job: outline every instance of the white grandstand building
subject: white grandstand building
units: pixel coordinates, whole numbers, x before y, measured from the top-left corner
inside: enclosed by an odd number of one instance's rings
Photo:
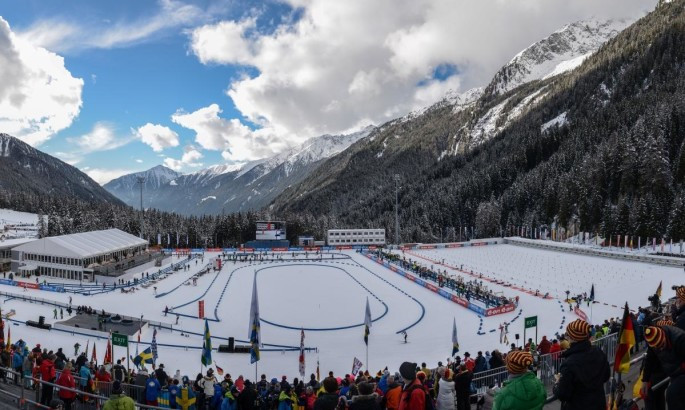
[[[94,281],[95,275],[115,275],[129,268],[152,259],[152,254],[148,253],[148,241],[117,229],[95,231],[43,238],[12,248],[12,254],[11,271],[20,274],[35,274],[77,280]]]

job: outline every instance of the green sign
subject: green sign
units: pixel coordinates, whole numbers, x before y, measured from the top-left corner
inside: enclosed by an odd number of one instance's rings
[[[114,333],[112,335],[112,344],[116,346],[120,346],[127,347],[128,345],[128,339],[127,335],[126,335]]]
[[[525,329],[535,327],[537,327],[537,316],[534,316],[530,317],[526,317],[524,320],[524,327]]]

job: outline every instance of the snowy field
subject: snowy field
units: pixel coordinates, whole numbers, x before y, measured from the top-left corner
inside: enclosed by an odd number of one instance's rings
[[[182,315],[197,315],[197,300],[204,300],[206,316],[214,320],[209,322],[215,349],[232,335],[238,344],[247,344],[249,310],[253,279],[256,274],[260,303],[263,349],[258,371],[274,378],[285,374],[291,379],[298,374],[298,351],[284,351],[271,345],[298,347],[301,327],[305,330],[305,345],[319,350],[306,353],[306,374],[314,373],[318,359],[322,376],[332,369],[338,375],[350,372],[354,356],[366,363],[363,335],[364,306],[368,296],[374,321],[369,339],[369,366],[374,372],[386,366],[395,371],[404,360],[424,361],[433,366],[450,355],[452,322],[456,317],[461,353],[505,349],[499,342],[499,324],[509,320],[510,341],[514,342],[514,333],[522,333],[523,316],[539,315],[539,337],[559,332],[574,316],[556,299],[542,299],[526,292],[488,282],[486,286],[510,296],[520,296],[520,307],[513,313],[482,319],[475,313],[451,302],[383,267],[354,251],[342,251],[344,259],[225,264],[221,271],[204,274],[195,285],[188,284],[190,278],[217,254],[205,254],[204,262],[190,263],[190,270],[176,272],[156,283],[158,298],[151,287],[128,294],[114,292],[89,296],[33,290],[23,292],[16,287],[0,285],[0,290],[21,296],[28,295],[67,303],[71,295],[74,305],[87,305],[110,312],[174,324],[176,314],[163,315],[165,306]],[[623,305],[627,297],[632,307],[648,304],[646,297],[654,292],[660,280],[664,279],[664,297],[672,297],[671,285],[685,283],[683,271],[650,265],[502,245],[453,249],[414,251],[417,255],[483,273],[485,280],[496,277],[524,288],[537,288],[556,297],[568,289],[574,292],[588,292],[594,282],[599,303],[593,309],[594,320],[620,316],[621,310],[610,305]],[[180,316],[178,331],[158,331],[159,359],[172,373],[177,369],[193,377],[200,369],[203,321],[192,317]],[[69,354],[75,342],[95,344],[101,360],[105,350],[106,340],[90,336],[35,329],[21,324],[12,324],[12,340],[22,339],[52,349],[63,346]],[[3,313],[15,309],[17,321],[35,320],[42,314],[48,323],[53,323],[52,306],[28,303],[15,298],[1,297]],[[249,355],[220,353],[214,351],[214,362],[235,377],[241,373],[252,380],[256,367],[249,364]],[[142,336],[142,343],[149,343],[153,332],[147,329]],[[409,343],[404,344],[400,331],[407,329]],[[405,257],[433,264],[406,252]],[[116,348],[115,357],[124,357],[123,348]],[[131,343],[131,354],[135,354],[137,344]],[[176,256],[165,263],[180,261]],[[132,277],[145,270],[139,267]],[[456,275],[456,270],[441,266]]]
[[[36,214],[24,212],[20,212],[9,209],[0,209],[0,239],[23,238],[35,238],[37,233],[38,215]],[[45,217],[44,221],[47,221],[47,217]]]

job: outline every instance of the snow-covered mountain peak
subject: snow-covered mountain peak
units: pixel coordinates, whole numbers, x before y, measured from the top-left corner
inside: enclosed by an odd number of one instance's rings
[[[560,74],[573,69],[578,66],[605,43],[633,22],[633,20],[621,19],[602,21],[590,19],[568,24],[545,38],[533,44],[520,52],[507,64],[498,71],[489,85],[486,89],[486,93],[494,95],[507,92],[522,84]]]

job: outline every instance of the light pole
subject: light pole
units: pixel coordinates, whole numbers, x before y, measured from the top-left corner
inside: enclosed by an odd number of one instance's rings
[[[398,174],[394,174],[395,182],[395,236],[395,242],[398,246],[400,243],[399,226],[398,203],[398,195],[400,175]]]

